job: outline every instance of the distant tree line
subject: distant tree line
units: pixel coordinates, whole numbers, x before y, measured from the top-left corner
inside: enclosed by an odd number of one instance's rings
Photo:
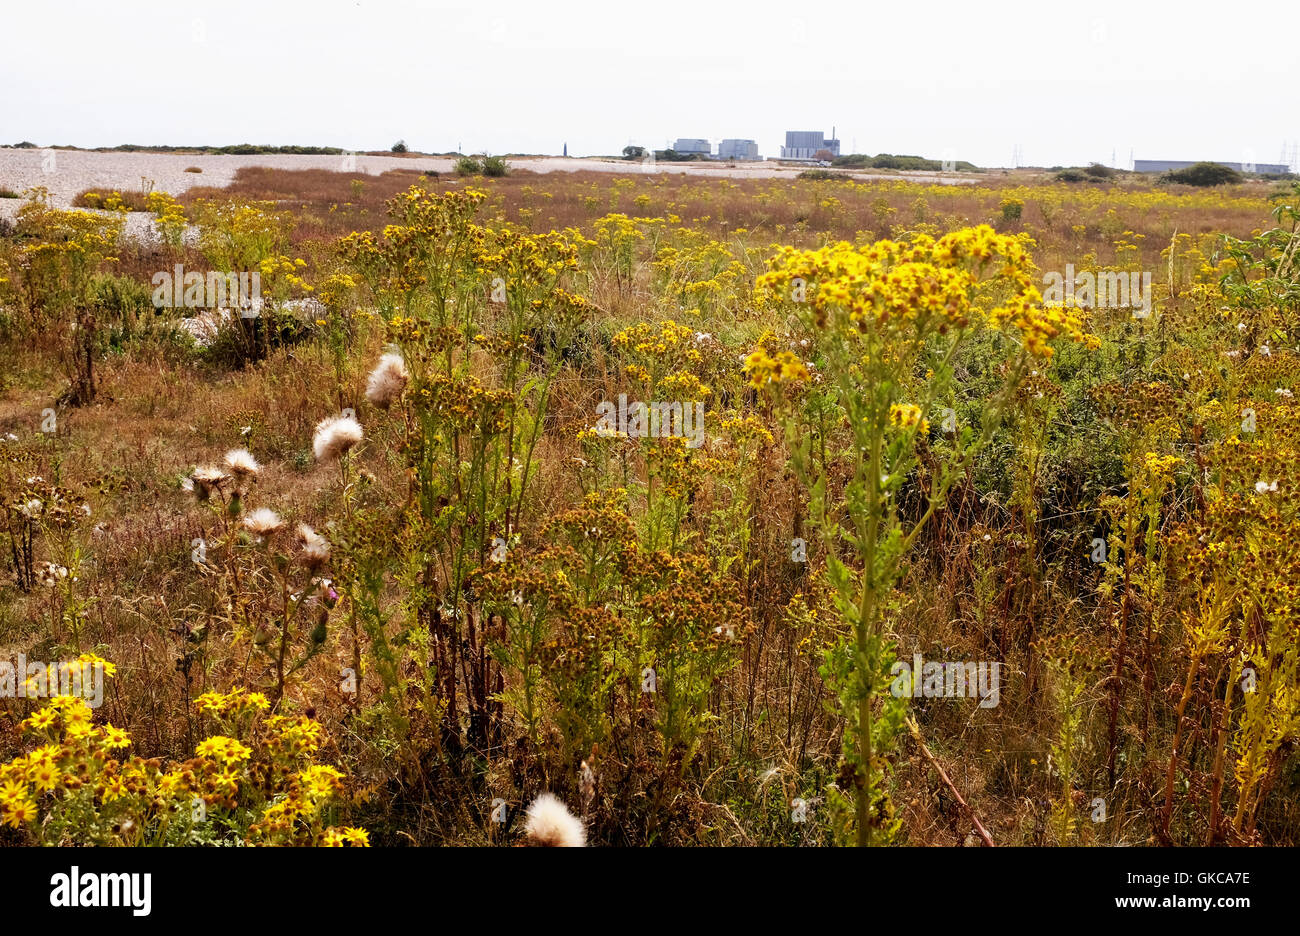
[[[1183,184],[1198,187],[1211,187],[1242,182],[1246,175],[1230,166],[1212,162],[1199,162],[1190,166],[1165,172],[1158,177],[1157,182],[1161,184]],[[1085,167],[1067,168],[1056,167],[1055,180],[1069,183],[1088,182],[1098,183],[1120,176],[1120,171],[1097,163],[1093,163]],[[1265,179],[1286,179],[1288,175],[1262,174]]]
[[[1072,183],[1083,182],[1099,182],[1113,178],[1119,173],[1114,169],[1095,162],[1085,167],[1079,168],[1063,168],[1055,174],[1056,180]]]
[[[833,166],[842,168],[941,171],[944,165],[943,161],[911,155],[897,155],[882,153],[873,157],[865,154],[853,154],[836,157],[831,161]],[[952,164],[957,171],[981,171],[978,166],[963,160]]]

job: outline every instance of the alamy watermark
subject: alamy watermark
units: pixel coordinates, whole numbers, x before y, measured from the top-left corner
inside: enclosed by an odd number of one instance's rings
[[[980,708],[997,707],[1000,697],[1000,664],[996,662],[953,661],[947,662],[925,661],[920,653],[915,653],[911,664],[901,660],[894,662],[890,674],[894,676],[890,692],[897,698],[907,697],[918,698],[978,698]]]
[[[686,439],[686,445],[691,448],[699,447],[704,441],[704,402],[658,401],[628,401],[626,394],[620,394],[617,403],[603,400],[596,408],[598,419],[593,428],[599,436],[625,436],[633,438],[657,438],[680,437]]]
[[[50,879],[51,890],[49,900],[51,906],[57,908],[129,908],[136,917],[149,916],[151,911],[151,872],[103,873],[81,872],[79,866],[72,865],[69,872],[53,874]]]
[[[215,309],[238,307],[244,317],[255,317],[261,304],[260,272],[222,272],[210,271],[205,274],[197,271],[186,272],[182,264],[177,264],[172,271],[158,271],[150,280],[155,288],[151,299],[155,308],[204,308]]]
[[[105,667],[103,662],[82,661],[62,662],[27,662],[25,654],[18,653],[16,664],[8,660],[0,660],[0,698],[50,698],[56,696],[70,696],[81,698],[92,708],[99,708],[103,702]]]
[[[1043,292],[1043,303],[1048,306],[1061,306],[1069,304],[1084,308],[1132,308],[1136,318],[1148,318],[1152,309],[1152,273],[1102,271],[1097,273],[1085,272],[1076,274],[1073,264],[1067,264],[1064,275],[1054,271],[1043,274],[1043,282],[1046,288]]]

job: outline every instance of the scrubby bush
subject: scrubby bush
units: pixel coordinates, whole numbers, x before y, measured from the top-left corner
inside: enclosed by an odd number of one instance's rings
[[[102,189],[91,189],[78,193],[72,200],[72,206],[122,212],[147,211],[146,199],[148,194],[139,191],[127,190],[123,191]]]
[[[852,154],[834,158],[832,164],[836,167],[866,169],[888,169],[908,171],[941,171],[944,167],[943,161],[916,156],[884,154],[879,154],[873,157],[862,154]],[[953,162],[953,168],[957,171],[981,171],[969,161],[962,160]]]
[[[459,176],[483,176],[493,178],[498,178],[507,175],[509,171],[509,165],[504,157],[483,155],[478,157],[460,157],[455,164],[455,170]]]
[[[509,166],[505,158],[498,156],[485,156],[482,161],[482,174],[487,177],[494,178],[504,177],[509,171]]]
[[[1243,178],[1238,171],[1230,167],[1210,162],[1201,162],[1188,167],[1167,172],[1161,176],[1161,182],[1182,184],[1200,187],[1210,187],[1238,183]]]

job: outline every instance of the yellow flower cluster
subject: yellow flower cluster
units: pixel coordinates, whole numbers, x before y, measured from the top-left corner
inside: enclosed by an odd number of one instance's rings
[[[1144,464],[1147,472],[1154,478],[1166,480],[1171,480],[1174,468],[1182,461],[1177,455],[1169,455],[1161,456],[1153,452],[1146,452],[1144,458]]]
[[[46,258],[57,259],[61,257],[80,266],[90,267],[102,261],[116,261],[112,255],[124,222],[120,217],[109,218],[89,211],[48,209],[36,201],[24,206],[18,214],[20,232],[32,236],[36,242],[23,248],[22,254],[34,263]]]
[[[510,424],[509,404],[515,396],[508,390],[491,389],[473,375],[466,375],[458,380],[439,374],[430,376],[416,392],[422,403],[459,430],[484,432],[489,430],[502,431]]]
[[[443,281],[454,268],[473,253],[481,252],[485,231],[472,223],[472,219],[488,196],[485,192],[472,188],[437,195],[418,185],[395,196],[386,203],[386,210],[398,223],[387,224],[378,238],[372,231],[352,232],[335,244],[340,258],[366,281],[382,305],[409,306],[409,292],[430,283]]]
[[[1051,340],[1063,335],[1093,350],[1100,346],[1100,339],[1084,331],[1082,318],[1078,311],[1064,306],[1041,306],[1041,295],[1037,290],[1031,288],[1027,293],[1013,298],[989,313],[990,322],[995,325],[1009,323],[1019,329],[1026,348],[1038,358],[1051,358],[1054,350],[1047,344]]]
[[[1078,313],[1062,308],[1044,308],[1032,278],[1033,265],[1023,236],[1000,235],[987,225],[952,232],[937,240],[922,234],[907,242],[885,240],[860,248],[843,241],[814,251],[783,247],[770,262],[770,270],[758,278],[759,291],[784,292],[796,303],[809,302],[817,325],[825,327],[829,314],[838,309],[847,315],[851,327],[869,323],[879,328],[914,328],[918,334],[967,328],[971,314],[992,303],[986,319],[996,328],[1008,323],[1018,329],[1027,349],[1039,358],[1052,356],[1047,341],[1062,335],[1094,346],[1098,340],[1084,332]]]
[[[638,227],[638,219],[634,219],[623,213],[611,213],[597,220],[594,225],[597,236],[597,242],[617,252],[627,249],[632,243],[644,239],[645,235]]]
[[[310,828],[317,826],[322,809],[342,791],[343,774],[335,768],[324,765],[312,765],[293,776],[288,795],[269,806],[264,812],[261,820],[254,828],[255,835],[273,842],[279,840],[300,824]],[[336,844],[329,841],[327,836],[322,844]],[[353,840],[352,844],[361,844]]]
[[[781,351],[774,357],[770,356],[765,348],[760,347],[748,356],[744,364],[744,371],[747,375],[751,386],[760,389],[772,383],[783,384],[797,383],[807,381],[810,375],[806,365],[791,351]]]
[[[145,197],[146,209],[154,214],[156,226],[167,243],[179,247],[187,224],[187,219],[181,204],[166,192],[152,191]]]
[[[115,664],[107,660],[92,653],[84,653],[79,655],[76,662],[83,667],[87,665],[101,667],[106,678],[112,678],[116,677],[118,671]]]
[[[128,733],[109,724],[100,730],[93,725],[91,709],[83,699],[75,696],[55,696],[45,706],[24,720],[23,725],[29,731],[51,742],[60,728],[63,732],[63,744],[47,743],[0,767],[0,815],[5,825],[18,828],[36,819],[40,813],[32,794],[52,793],[61,789],[78,790],[85,782],[85,770],[75,768],[75,762],[95,756],[99,764],[107,768],[109,752],[127,747],[131,744]],[[102,799],[107,802],[126,793],[127,774],[110,774],[103,782]],[[84,655],[90,661],[98,661],[98,657]]]
[[[553,281],[562,274],[579,269],[577,249],[565,236],[558,233],[530,234],[509,229],[488,231],[482,251],[473,259],[481,274],[500,274],[506,280],[507,292],[518,291],[523,279],[536,283]]]
[[[630,348],[647,355],[662,355],[692,339],[694,335],[693,330],[672,320],[666,320],[657,327],[647,322],[642,322],[621,331],[613,336],[612,343],[619,348],[626,349]]]
[[[890,406],[889,423],[896,428],[907,429],[918,427],[921,433],[928,432],[929,424],[927,420],[923,418],[921,408],[913,404],[894,404]]]
[[[316,295],[318,299],[328,307],[334,307],[347,295],[358,287],[358,282],[349,275],[336,273],[329,276],[318,285]]]
[[[15,781],[6,781],[0,787],[0,812],[3,816],[3,824],[15,828],[35,820],[38,814],[37,807],[28,794],[26,785]]]
[[[321,727],[320,723],[301,716],[291,716],[275,715],[267,720],[267,727],[274,734],[268,742],[268,747],[272,754],[291,759],[314,755],[318,751],[320,743]]]
[[[320,746],[322,727],[304,716],[262,716],[268,707],[264,695],[236,688],[228,693],[206,692],[195,701],[200,712],[226,720],[243,714],[252,718],[243,740],[224,735],[208,736],[197,744],[195,757],[164,771],[158,759],[122,758],[118,753],[132,744],[129,733],[110,724],[95,726],[91,706],[77,696],[56,696],[24,720],[23,727],[40,741],[35,749],[0,766],[0,821],[46,844],[192,844],[198,804],[229,810],[230,830],[235,831],[241,816],[261,816],[260,822],[248,827],[248,841],[273,844],[324,844],[322,810],[343,789],[344,775],[336,768],[309,762]],[[349,828],[340,830],[346,844],[357,846],[369,844],[364,830]],[[103,663],[107,673],[113,665],[87,653],[81,661]]]
[[[249,759],[252,750],[235,739],[219,735],[206,738],[196,746],[196,755],[229,766],[238,764]]]
[[[277,210],[275,203],[267,201],[216,203],[200,198],[192,206],[191,213],[200,230],[199,245],[212,267],[221,270],[251,270],[259,268],[263,260],[279,257],[288,246],[288,233],[293,223],[291,217]]]
[[[624,373],[645,385],[646,392],[684,400],[702,400],[713,393],[710,377],[717,375],[721,345],[710,335],[697,331],[670,318],[658,323],[640,322],[615,334],[611,340],[612,347],[625,356]]]
[[[728,433],[737,445],[751,444],[755,441],[770,445],[774,442],[773,434],[759,418],[753,415],[734,415],[723,419],[722,426],[724,432]]]
[[[332,827],[325,831],[322,843],[323,847],[369,847],[369,839],[368,834],[365,830],[353,827],[336,828]]]
[[[658,391],[667,395],[673,399],[696,401],[702,400],[713,392],[711,388],[698,379],[695,375],[685,371],[677,371],[667,375],[661,379],[658,385]]]
[[[283,277],[284,281],[293,287],[305,292],[311,292],[314,288],[298,275],[299,271],[307,267],[306,261],[300,258],[292,258],[282,255],[275,255],[263,259],[257,266],[262,277],[269,280],[273,280],[277,277]]]
[[[227,716],[238,717],[269,709],[270,703],[264,694],[257,692],[248,692],[239,687],[228,693],[207,692],[201,695],[194,701],[197,707],[205,713],[220,717]]]

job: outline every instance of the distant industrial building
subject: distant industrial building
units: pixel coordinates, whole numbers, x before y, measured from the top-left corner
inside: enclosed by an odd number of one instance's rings
[[[673,148],[676,153],[680,154],[684,154],[708,156],[711,154],[711,145],[707,139],[678,138],[675,143]]]
[[[1134,160],[1134,171],[1143,173],[1156,172],[1163,172],[1185,168],[1195,165],[1196,161],[1144,160]],[[1228,167],[1241,172],[1253,172],[1263,174],[1288,174],[1291,170],[1289,166],[1281,164],[1274,164],[1258,163],[1251,165],[1235,162],[1210,161],[1219,165]]]
[[[838,157],[840,153],[840,143],[838,139],[826,138],[822,131],[787,131],[785,137],[785,145],[781,147],[781,158],[796,160],[812,160],[818,158],[817,154],[823,151],[828,151],[832,157]]]
[[[747,139],[725,139],[719,144],[717,158],[721,160],[759,160],[758,147],[756,141]]]

